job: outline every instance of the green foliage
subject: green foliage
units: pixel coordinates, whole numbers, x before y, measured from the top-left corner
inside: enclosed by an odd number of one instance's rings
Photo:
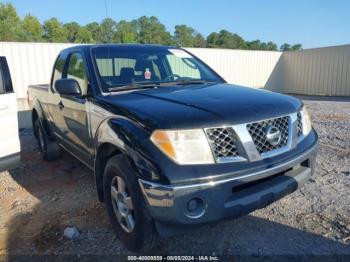
[[[93,38],[92,34],[88,29],[84,27],[80,27],[77,32],[75,36],[75,38],[74,42],[77,43],[93,43],[95,42]]]
[[[107,18],[103,20],[100,25],[101,33],[101,42],[104,43],[112,43],[113,41],[113,37],[116,32],[117,23],[112,19],[111,18]]]
[[[117,24],[116,32],[113,38],[114,42],[121,43],[137,43],[138,39],[137,25],[137,21],[135,20],[133,20],[130,22],[123,20]]]
[[[297,51],[302,50],[302,45],[300,44],[296,44],[292,46],[291,49],[293,51]]]
[[[38,19],[34,16],[33,16],[29,14],[24,17],[24,18],[21,24],[22,30],[22,35],[21,39],[22,41],[35,42],[39,42],[43,40],[43,34],[44,30]]]
[[[86,25],[85,28],[90,32],[95,43],[101,43],[102,41],[102,34],[100,26],[97,22],[93,22]]]
[[[173,36],[167,31],[165,26],[154,16],[149,17],[143,16],[135,20],[129,21],[122,20],[117,22],[110,18],[104,19],[101,23],[93,22],[86,25],[82,26],[75,22],[67,23],[63,25],[57,18],[52,18],[41,24],[35,16],[28,14],[21,20],[12,4],[6,4],[0,3],[0,41],[19,41],[38,42],[42,41],[53,42],[88,43],[134,43],[151,44],[174,45],[185,47],[198,47],[259,50],[264,50],[277,51],[278,49],[276,44],[272,42],[261,42],[260,40],[246,41],[237,34],[225,30],[210,33],[206,38],[193,28],[183,24],[175,26],[175,30]],[[302,44],[297,44],[291,45],[286,43],[280,46],[280,51],[293,51],[302,49]]]
[[[209,35],[207,39],[207,46],[210,47],[217,47],[231,49],[246,49],[246,42],[238,35],[230,32],[226,30],[222,30],[218,33],[214,32]]]
[[[72,43],[76,42],[76,38],[77,34],[80,29],[80,25],[79,24],[75,22],[70,22],[72,23],[68,23],[64,24],[64,28],[66,29],[68,33],[67,40],[68,42]]]
[[[184,47],[190,47],[194,46],[195,31],[196,30],[186,25],[176,25],[175,28],[174,38],[176,45]]]
[[[302,50],[302,45],[300,44],[296,44],[291,46],[290,44],[286,43],[282,45],[281,44],[280,50],[283,51],[295,51]]]
[[[16,11],[12,4],[4,4],[0,3],[0,41],[19,41],[21,37],[21,23]]]
[[[205,48],[207,44],[205,39],[202,34],[198,33],[196,33],[194,37],[193,43],[193,47],[201,48]]]
[[[155,16],[150,17],[142,16],[137,20],[136,25],[137,23],[138,38],[138,42],[144,44],[159,44],[170,45],[174,44],[174,42],[171,35],[166,29],[164,25],[159,22],[158,18],[154,17]]]
[[[67,42],[68,37],[69,33],[67,29],[56,19],[58,18],[52,18],[44,22],[44,27],[43,25],[44,30],[44,34],[43,38],[48,42]]]
[[[278,49],[276,44],[272,42],[267,42],[269,43],[262,42],[259,40],[253,40],[255,41],[247,42],[246,41],[246,45],[247,49],[254,50],[262,50],[277,51]]]

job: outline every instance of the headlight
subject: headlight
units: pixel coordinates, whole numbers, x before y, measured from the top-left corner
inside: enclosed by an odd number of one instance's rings
[[[309,134],[312,128],[310,117],[310,116],[306,108],[306,106],[303,106],[301,113],[302,115],[302,119],[303,135],[305,136]]]
[[[174,161],[179,164],[187,165],[190,164],[209,164],[214,163],[214,161],[212,153],[205,134],[202,129],[195,129],[191,130],[158,130],[154,131],[151,137],[151,141],[165,154]]]

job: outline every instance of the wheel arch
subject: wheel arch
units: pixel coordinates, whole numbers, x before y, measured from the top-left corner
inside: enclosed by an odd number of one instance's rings
[[[35,132],[35,123],[38,118],[40,122],[40,124],[42,127],[51,138],[51,134],[50,130],[49,125],[45,116],[44,111],[38,99],[35,99],[33,105],[32,113],[31,114],[32,120],[32,124],[34,135],[36,135]]]
[[[108,160],[113,156],[118,154],[122,154],[122,152],[116,145],[109,142],[105,142],[101,144],[100,144],[96,152],[95,162],[94,166],[95,180],[98,197],[98,198],[100,202],[104,202],[103,181],[103,177],[104,169]]]
[[[122,154],[134,169],[136,175],[139,176],[146,171],[153,174],[151,166],[146,158],[148,157],[142,141],[149,137],[148,136],[147,132],[142,128],[129,119],[114,117],[104,120],[99,126],[94,136],[95,152],[95,156],[94,167],[96,187],[99,200],[104,203],[103,178],[104,169],[109,158],[117,154]]]

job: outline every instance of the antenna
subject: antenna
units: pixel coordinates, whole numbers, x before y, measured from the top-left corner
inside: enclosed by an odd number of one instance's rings
[[[105,18],[108,18],[108,5],[107,0],[104,1],[105,5]]]

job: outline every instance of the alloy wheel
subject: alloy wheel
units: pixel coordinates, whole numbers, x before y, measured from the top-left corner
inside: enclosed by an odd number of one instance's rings
[[[130,234],[134,230],[135,224],[134,210],[132,201],[131,197],[128,192],[125,182],[121,177],[117,176],[113,178],[111,185],[111,198],[114,212],[119,223],[123,230]]]

